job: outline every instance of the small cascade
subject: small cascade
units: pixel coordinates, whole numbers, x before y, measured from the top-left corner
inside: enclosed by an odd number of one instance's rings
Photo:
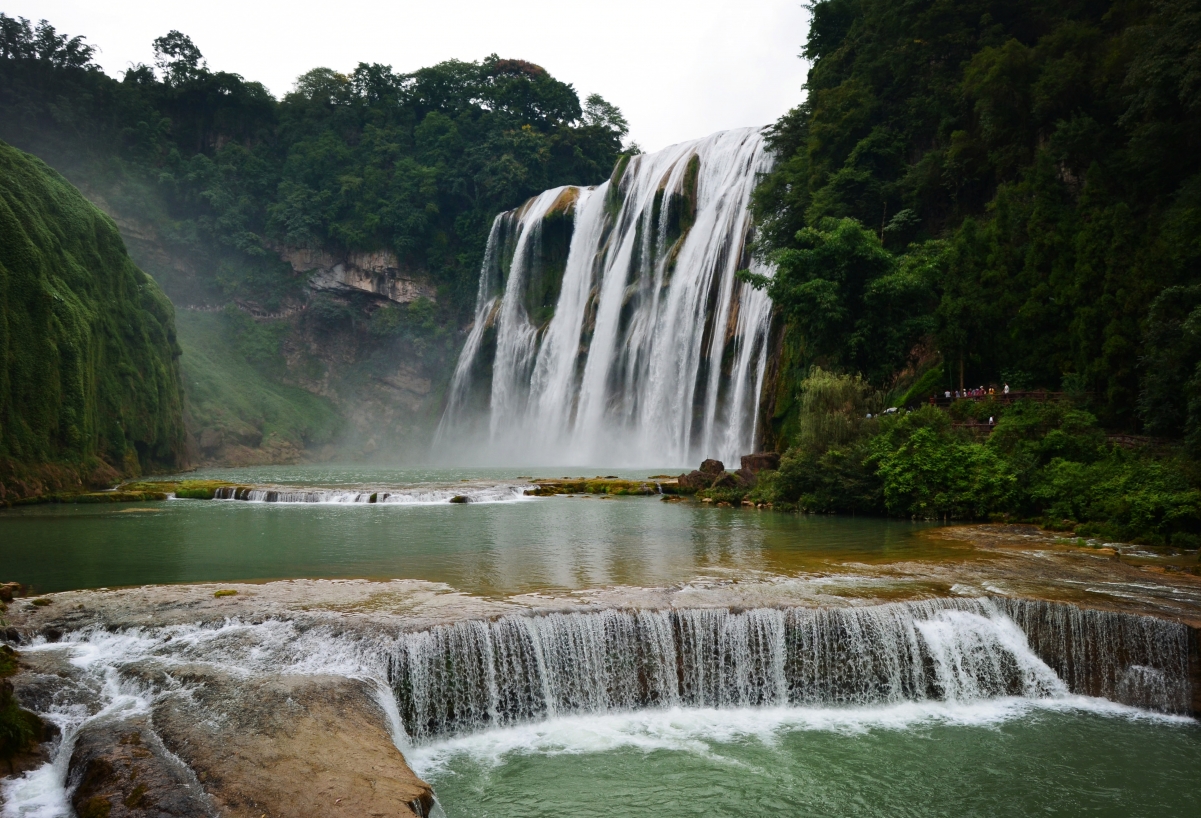
[[[473,458],[549,463],[645,465],[687,464],[712,456],[729,461],[754,448],[771,310],[769,297],[737,279],[737,271],[748,266],[762,272],[748,253],[751,190],[772,162],[757,128],[723,132],[649,154],[622,158],[609,181],[594,188],[563,187],[550,190],[494,220],[480,276],[475,319],[456,366],[435,445],[444,452],[471,451]]]
[[[1032,650],[1048,664],[1073,692],[1104,698],[1141,707],[1175,713],[1187,712],[1190,705],[1188,629],[1184,626],[1149,617],[1084,609],[1070,604],[1005,599],[1000,603],[1028,637]]]
[[[389,676],[407,732],[416,741],[576,713],[597,713],[649,707],[865,706],[917,701],[964,702],[1000,696],[1041,698],[1085,693],[1168,713],[1188,713],[1187,632],[1185,626],[1152,618],[1121,615],[1037,602],[948,599],[858,608],[802,609],[623,611],[503,617],[494,621],[469,621],[402,636],[390,663]]]
[[[395,489],[346,490],[274,487],[233,486],[217,488],[214,492],[214,500],[233,500],[257,503],[302,504],[341,504],[432,505],[450,503],[488,503],[526,500],[525,490],[533,488],[533,484],[501,484],[480,486],[431,487]]]

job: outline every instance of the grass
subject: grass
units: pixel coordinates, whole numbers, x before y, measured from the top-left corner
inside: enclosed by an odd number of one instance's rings
[[[290,444],[302,448],[331,442],[341,427],[342,418],[330,401],[298,387],[280,383],[250,364],[239,351],[229,320],[224,314],[181,311],[177,318],[177,331],[183,354],[181,361],[187,398],[188,429],[203,443],[208,438],[252,447],[273,442]]]

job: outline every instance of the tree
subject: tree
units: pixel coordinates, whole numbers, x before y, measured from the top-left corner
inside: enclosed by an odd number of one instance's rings
[[[168,84],[178,86],[196,78],[206,67],[203,56],[190,37],[176,30],[172,30],[167,34],[154,40],[153,45],[155,57],[155,65],[160,71]]]

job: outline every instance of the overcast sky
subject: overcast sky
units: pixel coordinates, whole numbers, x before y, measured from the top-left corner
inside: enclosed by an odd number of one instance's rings
[[[211,69],[230,71],[263,83],[278,97],[289,90],[298,75],[318,65],[349,72],[360,62],[379,62],[403,73],[447,59],[478,60],[492,53],[539,63],[557,78],[573,84],[582,98],[597,92],[622,109],[631,125],[631,135],[646,151],[727,128],[770,123],[801,100],[805,65],[798,57],[808,22],[802,0],[602,0],[582,3],[565,0],[425,0],[421,2],[208,0],[184,3],[167,0],[123,0],[113,3],[73,0],[0,0],[0,9],[11,16],[46,19],[62,33],[81,34],[101,49],[96,60],[114,77],[135,62],[153,63],[151,40],[174,28],[192,37]]]

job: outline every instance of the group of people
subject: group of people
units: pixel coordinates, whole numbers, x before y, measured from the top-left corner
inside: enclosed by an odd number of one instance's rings
[[[984,387],[984,385],[973,389],[955,390],[953,392],[949,390],[944,392],[944,398],[949,399],[976,399],[994,396],[998,393],[995,386]],[[1011,392],[1008,384],[1004,384],[1002,388],[1002,394],[1007,395]],[[933,403],[935,399],[932,395],[931,402]]]

